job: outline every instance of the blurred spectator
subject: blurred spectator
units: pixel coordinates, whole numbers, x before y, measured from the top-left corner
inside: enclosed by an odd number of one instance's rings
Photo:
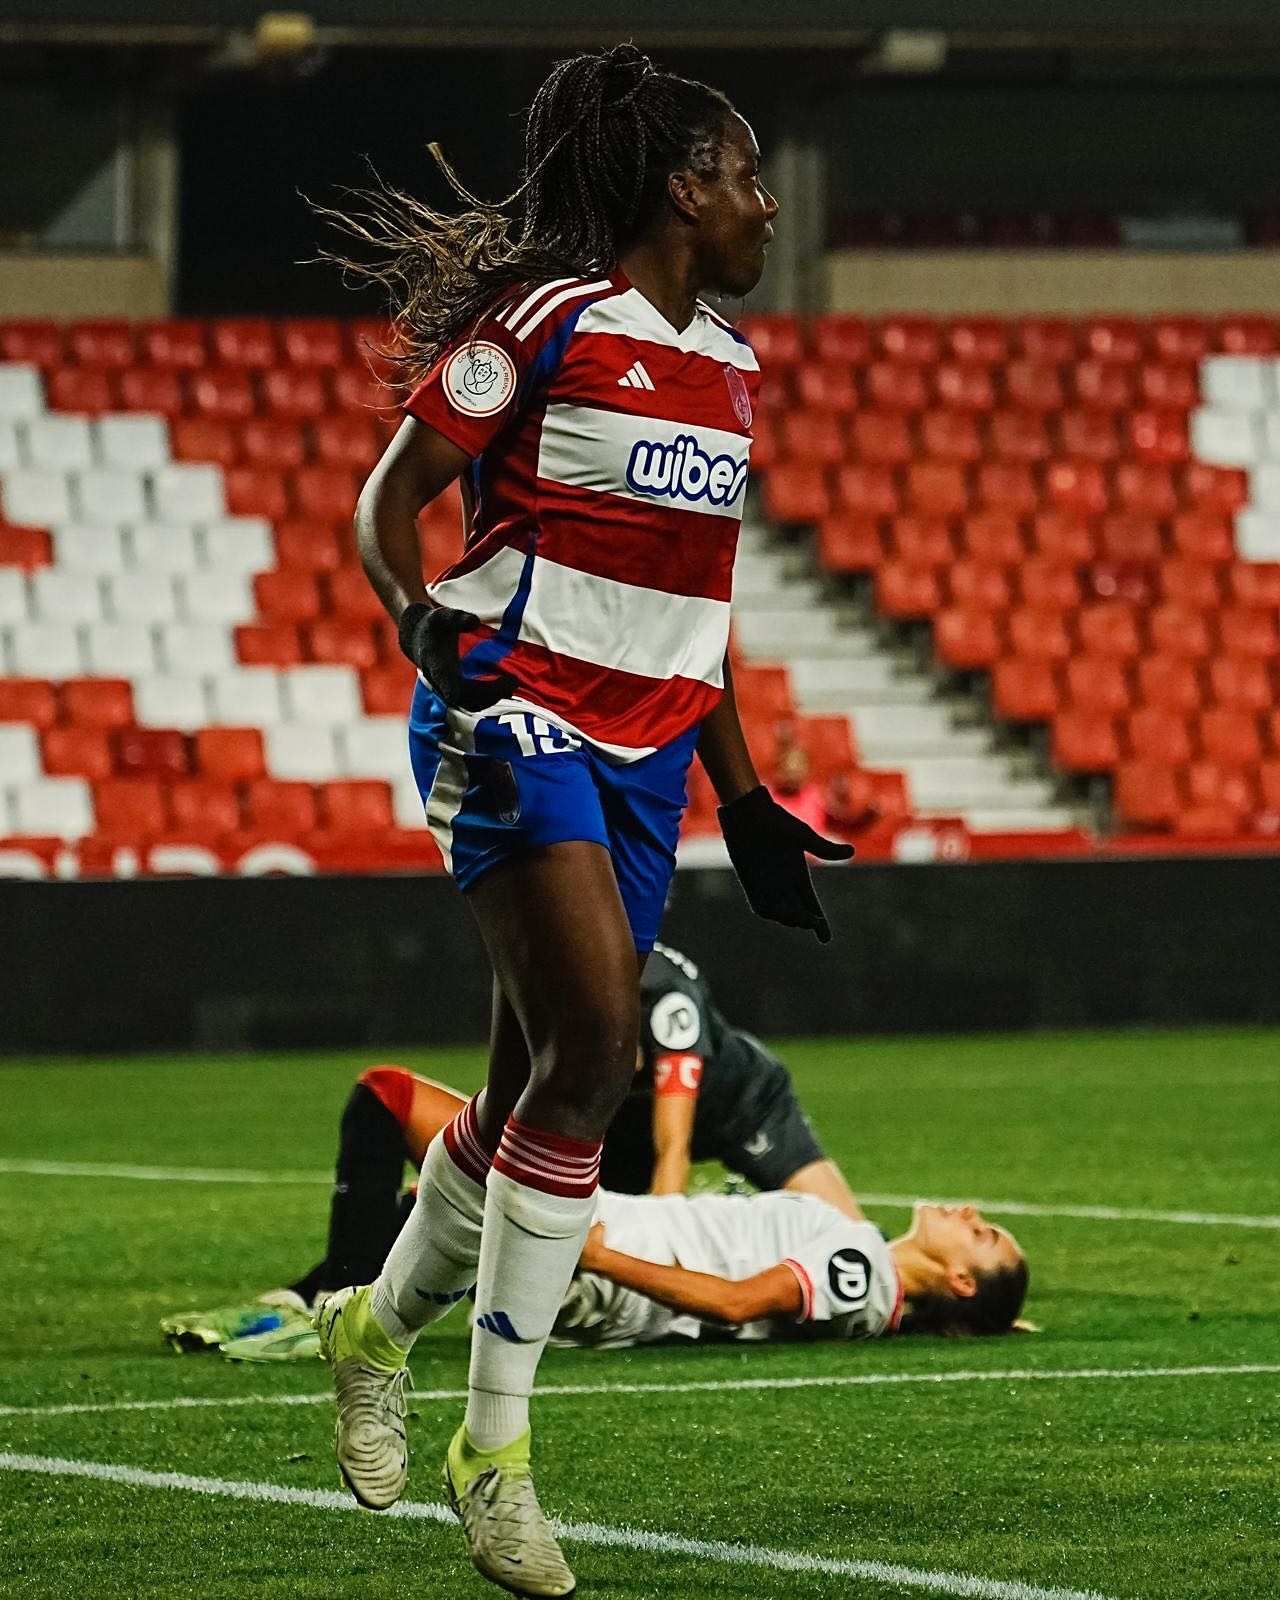
[[[822,787],[809,778],[809,758],[803,747],[795,743],[783,743],[779,749],[773,781],[769,784],[769,791],[776,802],[818,831],[825,827],[827,818],[827,803]]]
[[[831,776],[825,797],[826,821],[828,831],[845,838],[866,829],[880,817],[872,785],[864,774],[852,769],[840,769]]]

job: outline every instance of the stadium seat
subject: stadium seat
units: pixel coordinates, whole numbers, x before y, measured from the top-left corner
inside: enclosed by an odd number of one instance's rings
[[[1191,448],[1186,419],[1181,413],[1156,410],[1145,410],[1132,413],[1127,420],[1128,448],[1139,463],[1168,464],[1187,462]]]
[[[244,458],[248,465],[279,472],[301,466],[307,458],[306,443],[301,428],[295,423],[277,418],[254,417],[246,421],[238,431]],[[331,423],[336,419],[326,419]]]
[[[369,716],[406,715],[417,676],[408,662],[378,664],[360,673],[361,695],[364,712]]]
[[[1270,760],[1260,764],[1257,774],[1258,786],[1262,804],[1269,812],[1280,813],[1280,760]]]
[[[995,318],[973,317],[961,317],[953,320],[946,330],[945,339],[948,351],[959,363],[1003,364],[1009,357],[1009,343],[1004,323]]]
[[[1193,758],[1194,750],[1188,720],[1161,707],[1143,706],[1131,712],[1126,720],[1126,741],[1134,759],[1170,766],[1181,766]]]
[[[930,617],[940,610],[943,603],[942,590],[932,567],[915,566],[901,561],[885,561],[875,573],[875,588],[877,607],[881,613],[896,620],[910,620]]]
[[[252,827],[267,833],[278,832],[283,838],[291,838],[311,830],[318,824],[314,793],[311,784],[307,782],[261,779],[250,784],[246,795],[248,820]]]
[[[217,623],[184,621],[162,625],[158,631],[161,659],[166,672],[191,674],[201,677],[217,677],[235,666],[233,642],[226,626]]]
[[[1115,469],[1114,483],[1116,503],[1119,508],[1138,515],[1165,518],[1173,516],[1179,508],[1172,472],[1166,464],[1128,461],[1119,463]]]
[[[259,572],[253,579],[253,589],[258,611],[265,620],[272,622],[296,623],[310,620],[319,615],[322,608],[322,598],[315,575],[292,567],[279,570]]]
[[[1197,664],[1178,656],[1148,655],[1137,662],[1138,697],[1144,704],[1184,715],[1198,710],[1202,697],[1201,681]]]
[[[379,651],[368,621],[348,616],[318,618],[302,629],[305,658],[312,662],[346,666],[359,671],[369,669],[378,662]]]
[[[342,832],[374,832],[390,827],[393,821],[390,789],[387,783],[374,780],[345,780],[325,784],[320,788],[321,819],[328,828]]]
[[[70,412],[90,417],[99,417],[104,413],[118,409],[120,401],[115,373],[105,369],[93,369],[82,367],[59,367],[45,374],[46,400],[51,410]]]
[[[355,673],[341,666],[307,664],[291,668],[282,675],[287,715],[300,722],[334,725],[358,721],[360,716],[358,681]]]
[[[1236,607],[1225,607],[1217,615],[1217,629],[1221,648],[1229,656],[1246,657],[1261,660],[1273,660],[1280,649],[1275,612],[1271,610]]]
[[[231,467],[225,474],[225,492],[227,509],[237,515],[263,517],[271,521],[283,520],[290,513],[291,507],[284,480],[280,472],[253,466]]]
[[[1258,718],[1251,712],[1233,707],[1215,706],[1200,713],[1198,729],[1199,743],[1205,757],[1226,766],[1243,767],[1257,764],[1262,759],[1263,751]]]
[[[1144,340],[1142,326],[1135,318],[1127,317],[1105,316],[1088,318],[1085,322],[1082,331],[1084,347],[1092,357],[1102,362],[1132,365],[1138,362],[1144,354]]]
[[[1136,386],[1130,373],[1123,367],[1095,359],[1086,359],[1067,369],[1070,388],[1077,404],[1083,408],[1112,413],[1126,411],[1134,405],[1136,398]]]
[[[253,616],[254,607],[249,577],[241,572],[208,571],[184,576],[179,581],[186,620],[199,623],[240,623]]]
[[[26,464],[32,468],[57,472],[91,468],[94,462],[91,427],[85,416],[50,414],[34,418],[19,426],[25,439]]]
[[[847,414],[854,412],[859,405],[859,394],[852,370],[845,362],[830,363],[805,363],[797,369],[795,377],[795,392],[800,405],[811,410]]]
[[[1115,460],[1119,453],[1120,444],[1118,431],[1113,417],[1105,412],[1076,409],[1067,409],[1060,413],[1057,420],[1058,439],[1061,452],[1066,457],[1095,462],[1109,462]]]
[[[1007,570],[1001,566],[966,560],[954,561],[947,573],[947,584],[951,603],[971,609],[985,608],[997,612],[1008,610],[1012,602],[1012,586]]]
[[[822,518],[817,531],[817,551],[819,562],[825,571],[838,574],[873,570],[885,556],[878,520],[873,518],[838,512]]]
[[[817,524],[830,508],[830,498],[825,475],[819,467],[783,463],[769,472],[764,485],[764,510],[771,521],[784,524]],[[856,469],[841,468],[841,476]],[[855,510],[860,508],[849,505],[846,509]]]
[[[884,410],[915,413],[923,410],[928,403],[928,387],[922,370],[917,366],[881,360],[872,362],[866,369],[865,384],[867,404]]]
[[[257,727],[204,727],[195,733],[193,769],[205,778],[221,784],[243,783],[261,777],[265,771],[262,732]]]
[[[209,329],[209,340],[214,361],[228,368],[265,368],[275,366],[280,359],[273,326],[267,319],[254,317],[234,318],[216,318]]]
[[[1165,561],[1160,568],[1161,597],[1165,602],[1193,609],[1213,609],[1222,602],[1218,564],[1174,557]]]
[[[985,462],[976,469],[974,497],[976,505],[986,510],[1011,514],[1015,516],[1029,516],[1035,513],[1039,504],[1039,494],[1033,469],[1025,463],[1007,462]]]
[[[220,674],[210,681],[211,720],[230,726],[251,726],[264,727],[279,721],[284,715],[281,674],[274,669],[262,667],[244,667]]]
[[[885,319],[876,331],[875,340],[878,351],[884,358],[896,362],[926,366],[936,364],[941,356],[941,345],[937,325],[930,318],[907,316],[892,316]]]
[[[1017,347],[1021,355],[1033,361],[1060,365],[1072,360],[1077,353],[1077,337],[1074,325],[1068,319],[1049,317],[1027,317],[1021,319],[1017,327]]]
[[[305,658],[297,625],[282,621],[271,623],[240,624],[235,630],[235,643],[237,659],[246,666],[285,668],[299,664]]]
[[[317,418],[313,426],[315,456],[318,464],[357,471],[362,474],[368,473],[376,463],[382,452],[382,441],[372,419],[349,414]]]
[[[279,779],[312,782],[328,781],[341,775],[337,762],[333,729],[315,724],[281,723],[264,730],[264,737],[268,770]]]
[[[1007,622],[1013,653],[1022,658],[1050,661],[1056,664],[1064,662],[1072,655],[1073,642],[1070,630],[1062,612],[1023,606],[1018,606],[1009,611]]]
[[[262,372],[260,379],[263,408],[267,415],[297,422],[316,419],[328,409],[324,381],[319,371],[278,367]]]
[[[217,837],[238,831],[242,825],[241,809],[236,789],[228,783],[201,778],[184,780],[174,783],[169,790],[169,804],[173,827],[178,830],[200,830]]]
[[[1172,546],[1182,556],[1204,561],[1221,562],[1232,559],[1235,554],[1235,544],[1229,517],[1222,513],[1189,511],[1174,515],[1170,524]]]
[[[1052,724],[1051,752],[1054,763],[1064,771],[1074,773],[1098,773],[1112,770],[1119,762],[1120,752],[1112,717],[1091,710],[1068,709],[1057,712]]]
[[[1050,610],[1069,611],[1075,608],[1081,600],[1079,579],[1074,565],[1038,557],[1024,559],[1019,566],[1016,575],[1022,603],[1027,606]]]
[[[77,776],[90,781],[111,777],[113,770],[113,759],[109,734],[105,729],[71,725],[50,728],[42,737],[41,746],[43,771],[50,776]]]
[[[311,367],[332,368],[341,366],[346,359],[341,327],[337,320],[328,318],[292,318],[284,320],[279,329],[281,347],[285,365],[291,367]]]
[[[1058,460],[1048,463],[1045,474],[1046,497],[1049,505],[1064,512],[1081,516],[1098,516],[1107,510],[1109,498],[1107,482],[1102,470],[1096,463]]]
[[[1170,766],[1144,761],[1125,761],[1116,768],[1113,793],[1113,804],[1119,819],[1135,827],[1154,828],[1168,827],[1179,810],[1181,802],[1174,770]]]
[[[1019,463],[1039,462],[1048,459],[1051,453],[1050,440],[1043,416],[1032,411],[1000,410],[992,413],[988,422],[988,442],[991,455],[996,459]]]
[[[1193,659],[1204,659],[1212,650],[1212,638],[1205,613],[1173,605],[1159,605],[1152,608],[1148,620],[1152,648],[1159,653]]]
[[[213,467],[190,463],[177,463],[155,469],[150,475],[152,502],[157,520],[179,523],[199,523],[221,518],[225,513],[222,473]]]
[[[904,465],[914,459],[915,447],[908,419],[900,413],[867,410],[858,413],[851,419],[850,432],[852,459],[871,464],[889,466]]]
[[[919,567],[949,565],[955,558],[956,552],[949,524],[945,517],[908,514],[894,519],[890,526],[890,543],[894,554],[900,562]]]
[[[139,334],[139,341],[144,359],[154,367],[193,370],[204,367],[208,361],[208,351],[203,324],[194,320],[159,319],[142,325]]]
[[[93,800],[98,832],[136,839],[151,837],[164,833],[169,825],[169,815],[166,803],[167,785],[153,779],[139,778],[112,778],[97,782],[93,787]]]
[[[140,676],[133,680],[133,694],[136,720],[140,727],[176,729],[185,734],[193,733],[207,721],[207,707],[204,683],[200,678],[191,675],[165,674]]]
[[[1165,362],[1196,363],[1209,353],[1212,346],[1211,328],[1203,318],[1188,316],[1161,316],[1153,319],[1151,326],[1151,347],[1156,356]]]
[[[38,778],[13,786],[11,813],[14,830],[18,835],[53,837],[68,840],[80,839],[93,832],[95,822],[93,798],[87,781],[76,777],[58,778]]]
[[[344,772],[354,778],[393,780],[403,777],[408,769],[407,743],[404,717],[402,709],[400,713],[368,718],[352,723],[341,731],[339,757]]]
[[[1014,360],[1006,370],[1005,383],[1008,402],[1013,409],[1035,413],[1055,413],[1061,410],[1066,400],[1057,367],[1032,360]]]
[[[988,670],[1002,654],[1002,641],[1000,625],[990,612],[968,610],[960,608],[946,608],[938,612],[934,624],[934,645],[939,658],[947,665],[957,670]]]
[[[294,510],[299,518],[349,523],[354,514],[360,486],[355,474],[348,469],[319,466],[299,469],[292,474]]]
[[[1186,795],[1190,806],[1223,809],[1239,820],[1257,807],[1257,797],[1250,774],[1238,764],[1209,759],[1191,762],[1185,772]]]
[[[922,453],[933,460],[952,463],[969,464],[976,462],[982,456],[982,444],[977,424],[971,414],[955,410],[946,409],[926,411],[919,422]]]
[[[1228,597],[1239,607],[1280,610],[1280,562],[1256,562],[1240,561],[1227,568]]]
[[[342,568],[329,576],[327,585],[330,607],[337,616],[379,622],[386,614],[381,601],[361,568]]]
[[[40,732],[51,727],[57,718],[57,700],[53,684],[45,679],[0,677],[0,723],[20,723],[29,725]]]
[[[46,368],[57,367],[64,360],[64,340],[62,324],[50,319],[23,319],[0,321],[0,360]]]
[[[1128,676],[1122,663],[1114,658],[1077,655],[1067,662],[1065,670],[1066,698],[1073,709],[1112,717],[1126,711],[1131,703]]]
[[[762,368],[773,367],[795,367],[805,358],[803,340],[798,318],[788,313],[756,313],[744,317],[740,324],[741,331],[750,342]]]
[[[993,564],[1015,565],[1024,559],[1025,548],[1021,526],[1016,516],[1004,511],[980,511],[970,513],[959,520],[959,542],[965,554],[971,558]]]
[[[870,359],[871,337],[867,322],[863,318],[840,314],[831,314],[815,318],[811,326],[811,337],[813,352],[819,361],[825,363],[840,363],[850,366],[862,366]]]
[[[784,457],[799,464],[822,466],[832,466],[844,459],[847,447],[843,428],[835,415],[828,411],[793,411],[783,419],[781,431],[782,450]]]
[[[165,368],[144,368],[125,370],[119,376],[119,401],[124,410],[158,414],[169,419],[176,419],[185,411],[185,397],[178,372]]]
[[[1200,404],[1200,389],[1197,363],[1165,359],[1146,363],[1139,369],[1139,393],[1143,401],[1151,407],[1186,413]]]
[[[996,662],[992,672],[992,704],[997,715],[1008,721],[1021,722],[1046,722],[1052,718],[1058,706],[1059,694],[1055,668],[1046,660],[1009,657]]]
[[[1132,606],[1122,602],[1104,602],[1082,607],[1077,617],[1077,627],[1082,650],[1091,654],[1123,659],[1136,657],[1140,653],[1142,646],[1137,614]]]
[[[399,406],[398,395],[387,385],[363,366],[356,368],[341,368],[333,372],[329,380],[335,409],[364,417],[397,414]],[[286,393],[282,393],[282,403],[273,408],[281,415],[316,416],[322,414],[308,409],[313,403],[314,391],[308,387],[301,401],[291,401]]]
[[[1104,559],[1115,562],[1158,563],[1163,553],[1159,524],[1153,517],[1128,513],[1117,513],[1104,516],[1098,524],[1098,553]]]
[[[933,373],[934,394],[941,405],[957,412],[976,414],[991,412],[997,403],[997,396],[990,372],[986,367],[944,360]]]
[[[1213,700],[1219,706],[1257,714],[1267,710],[1275,703],[1276,695],[1272,682],[1269,663],[1265,660],[1235,656],[1222,656],[1208,662],[1208,683]]]

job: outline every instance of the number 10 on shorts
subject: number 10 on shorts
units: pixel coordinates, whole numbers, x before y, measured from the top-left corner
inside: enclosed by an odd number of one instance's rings
[[[507,713],[498,718],[499,723],[509,728],[515,739],[522,756],[567,753],[582,748],[581,741],[572,737],[559,728],[554,728],[545,718],[519,713]]]

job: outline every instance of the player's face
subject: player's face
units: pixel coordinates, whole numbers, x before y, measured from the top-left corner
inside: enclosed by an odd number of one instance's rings
[[[705,286],[733,296],[742,296],[754,289],[763,272],[767,245],[773,235],[772,223],[779,205],[760,180],[760,154],[753,132],[744,119],[734,114],[727,123],[719,155],[717,175],[704,184],[705,205],[700,221]]]
[[[915,1206],[909,1236],[920,1249],[948,1272],[963,1275],[986,1274],[1016,1266],[1024,1254],[1009,1231],[990,1223],[972,1205],[948,1206],[921,1202]]]

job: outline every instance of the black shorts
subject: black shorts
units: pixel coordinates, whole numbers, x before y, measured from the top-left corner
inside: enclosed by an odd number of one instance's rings
[[[797,1170],[825,1156],[806,1115],[800,1106],[785,1066],[752,1040],[755,1054],[749,1085],[740,1110],[715,1156],[730,1170],[739,1173],[759,1190],[779,1190]]]

